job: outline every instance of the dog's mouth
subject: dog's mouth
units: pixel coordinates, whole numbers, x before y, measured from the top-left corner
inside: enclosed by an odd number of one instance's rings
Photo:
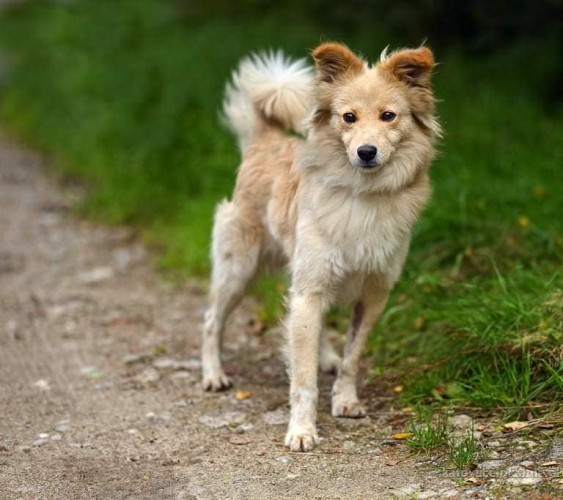
[[[381,164],[374,160],[375,161],[366,162],[362,162],[357,165],[360,169],[361,170],[367,172],[372,172],[376,170],[378,170],[381,165]]]

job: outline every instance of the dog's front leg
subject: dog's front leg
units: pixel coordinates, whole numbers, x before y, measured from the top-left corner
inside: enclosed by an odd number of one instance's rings
[[[357,376],[361,354],[368,336],[386,304],[389,292],[388,288],[376,281],[367,283],[359,301],[355,305],[347,336],[347,341],[341,366],[334,384],[332,392],[332,416],[339,417],[359,418],[366,416],[366,410],[360,402],[357,395]]]
[[[290,382],[290,398],[291,412],[289,425],[284,444],[293,451],[307,451],[313,448],[318,439],[316,428],[316,418],[318,394],[317,380],[320,337],[325,306],[323,297],[318,293],[307,293],[301,294],[295,293],[290,297],[289,316],[287,323],[288,337],[288,354]]]

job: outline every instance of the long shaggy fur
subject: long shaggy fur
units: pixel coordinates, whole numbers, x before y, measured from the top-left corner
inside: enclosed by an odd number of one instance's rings
[[[249,282],[265,264],[286,265],[292,281],[286,323],[291,416],[285,442],[292,451],[308,451],[316,444],[317,370],[338,371],[332,393],[332,415],[336,417],[363,417],[366,412],[357,395],[356,380],[363,345],[386,303],[388,294],[400,275],[408,250],[412,228],[430,195],[428,171],[441,130],[434,112],[434,98],[430,78],[434,63],[433,53],[426,47],[385,52],[373,66],[339,43],[323,43],[312,52],[315,65],[314,73],[303,60],[292,61],[279,52],[255,55],[243,60],[227,86],[224,107],[225,120],[238,139],[243,154],[232,200],[222,202],[216,211],[212,250],[213,266],[210,300],[202,337],[203,387],[208,390],[224,390],[232,384],[221,367],[220,350],[221,339],[227,317],[242,297]],[[353,304],[353,315],[341,361],[324,335],[323,316],[332,303]],[[289,129],[306,134],[306,140],[287,135]]]
[[[286,57],[281,51],[253,54],[242,60],[238,68],[232,75],[232,81],[226,88],[223,110],[226,123],[237,137],[242,151],[265,128],[265,120],[275,123],[285,129],[304,132],[304,119],[311,106],[311,95],[313,76],[313,71],[305,59],[293,60]]]

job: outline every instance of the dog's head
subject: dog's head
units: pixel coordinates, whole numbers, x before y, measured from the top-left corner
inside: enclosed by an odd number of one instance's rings
[[[316,65],[317,108],[312,121],[312,128],[320,130],[341,141],[350,164],[363,172],[377,172],[384,166],[391,163],[401,149],[402,144],[432,144],[436,136],[440,134],[440,128],[434,116],[434,100],[430,80],[431,72],[435,64],[432,52],[426,47],[400,50],[389,54],[383,53],[379,62],[371,66],[344,46],[337,43],[323,43],[311,52]]]

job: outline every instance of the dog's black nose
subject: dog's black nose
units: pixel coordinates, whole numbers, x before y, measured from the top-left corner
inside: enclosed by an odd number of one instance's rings
[[[377,148],[371,145],[362,145],[357,149],[357,153],[360,159],[366,162],[370,162],[371,161],[376,157],[377,153]]]

